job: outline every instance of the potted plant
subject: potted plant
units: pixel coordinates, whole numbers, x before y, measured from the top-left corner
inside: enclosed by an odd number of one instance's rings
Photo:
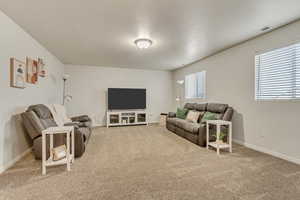
[[[227,134],[223,132],[220,132],[219,139],[220,140],[215,142],[220,143],[225,143],[225,139],[227,136]],[[212,136],[216,139],[217,139],[217,134],[213,134]]]

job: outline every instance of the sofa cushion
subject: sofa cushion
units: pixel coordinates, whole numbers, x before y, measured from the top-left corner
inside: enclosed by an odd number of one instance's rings
[[[194,109],[198,111],[206,111],[207,107],[207,103],[203,103],[205,104],[196,104],[194,105]]]
[[[214,113],[224,113],[228,107],[228,105],[226,104],[213,103],[209,103],[207,106],[207,111]]]
[[[200,103],[202,104],[194,103],[186,103],[184,107],[185,108],[189,110],[204,111],[206,111],[207,107],[207,103]]]
[[[186,119],[187,121],[196,123],[198,120],[201,113],[197,111],[194,111],[190,110],[187,115]]]
[[[184,107],[186,109],[191,110],[195,110],[196,104],[197,103],[186,103]]]
[[[91,120],[88,116],[89,115],[81,115],[79,116],[71,117],[72,122],[73,121],[84,122],[92,121]]]
[[[33,105],[28,107],[27,111],[31,111],[35,112],[38,117],[42,119],[47,119],[52,118],[52,115],[50,111],[47,106],[43,105],[44,104],[39,104],[37,105]]]
[[[57,125],[53,119],[49,118],[50,119],[40,119],[41,124],[46,128],[44,129],[51,127],[56,127]]]
[[[183,122],[179,122],[179,127],[193,134],[198,134],[199,129],[200,125],[201,124],[186,121],[184,120]]]

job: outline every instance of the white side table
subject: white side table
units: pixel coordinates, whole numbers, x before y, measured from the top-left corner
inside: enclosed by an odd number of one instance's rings
[[[206,125],[207,143],[207,149],[209,149],[209,145],[210,146],[217,149],[217,153],[219,156],[220,152],[220,149],[229,149],[229,152],[232,152],[232,122],[228,121],[218,120],[208,120],[207,122],[206,120]],[[228,143],[223,143],[223,142],[219,140],[220,134],[221,125],[222,126],[228,126],[229,130],[228,139]],[[209,142],[209,125],[215,125],[217,128],[217,137],[215,142]]]
[[[67,166],[67,170],[70,171],[70,166],[71,162],[73,163],[75,159],[74,152],[74,141],[75,143],[74,127],[72,126],[65,126],[61,127],[50,127],[42,131],[42,174],[45,175],[46,173],[46,167],[48,166],[52,166],[66,164]],[[51,152],[51,150],[53,147],[53,135],[58,134],[64,134],[62,133],[66,134],[66,142],[67,147],[66,158],[60,159],[62,160],[56,160],[58,161],[53,160],[53,156]],[[46,159],[46,136],[50,134],[50,156],[47,161]],[[71,146],[72,146],[70,149],[70,134],[71,136],[71,141],[72,139]]]

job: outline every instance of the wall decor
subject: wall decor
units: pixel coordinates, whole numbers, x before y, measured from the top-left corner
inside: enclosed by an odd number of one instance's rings
[[[10,61],[10,69],[11,73],[10,82],[11,87],[20,88],[25,88],[26,84],[26,67],[25,63],[14,58],[11,58]]]
[[[27,82],[32,84],[36,84],[38,80],[38,62],[35,60],[28,57],[26,59],[27,76]]]
[[[38,73],[40,77],[46,77],[45,63],[44,62],[42,58],[38,58],[38,62],[37,60],[38,66]]]

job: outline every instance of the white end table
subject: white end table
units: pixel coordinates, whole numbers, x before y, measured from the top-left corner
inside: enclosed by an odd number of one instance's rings
[[[206,135],[207,141],[207,149],[209,149],[209,145],[210,146],[217,149],[217,153],[219,156],[220,152],[220,149],[229,149],[229,152],[232,152],[232,122],[228,121],[220,120],[209,120],[207,121],[206,122],[206,131],[207,137]],[[224,143],[219,140],[220,136],[221,125],[222,126],[228,126],[229,130],[228,139],[228,143]],[[216,141],[214,142],[209,142],[209,125],[215,125],[217,128],[217,134]]]
[[[161,113],[160,116],[160,121],[159,125],[161,126],[165,126],[166,125],[167,115],[169,114],[165,113]]]
[[[73,163],[75,159],[74,152],[74,141],[75,143],[74,127],[72,126],[64,126],[60,127],[50,127],[42,131],[42,174],[45,175],[46,173],[46,167],[48,166],[52,166],[66,164],[67,166],[67,170],[70,171],[70,166],[71,162]],[[56,160],[58,161],[53,160],[53,156],[51,152],[51,149],[53,149],[53,135],[55,135],[56,134],[66,134],[66,142],[67,147],[66,158],[60,159],[62,160]],[[50,156],[47,161],[46,159],[46,136],[50,134]],[[71,149],[70,148],[70,134],[71,136],[71,141],[72,139],[71,145]],[[71,151],[72,150],[72,154]]]

